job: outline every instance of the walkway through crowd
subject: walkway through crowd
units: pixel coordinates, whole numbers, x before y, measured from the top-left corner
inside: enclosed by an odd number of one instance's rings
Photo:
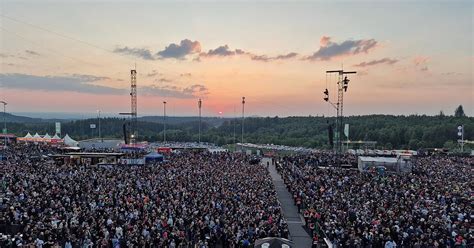
[[[311,247],[312,241],[308,233],[303,228],[304,224],[298,213],[298,209],[294,204],[294,200],[288,191],[281,177],[276,170],[275,165],[269,165],[269,171],[279,199],[282,208],[283,214],[288,224],[291,240],[295,243],[295,247],[299,247],[303,248],[307,247]]]

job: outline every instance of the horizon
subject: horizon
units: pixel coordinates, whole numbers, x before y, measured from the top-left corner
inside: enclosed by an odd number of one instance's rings
[[[334,77],[326,75],[325,70],[343,69],[358,71],[351,77],[348,91],[344,96],[344,114],[350,116],[378,114],[393,115],[437,115],[441,110],[447,115],[452,114],[458,105],[462,105],[467,116],[474,116],[473,99],[473,3],[469,1],[440,1],[380,2],[360,1],[338,2],[325,1],[305,2],[195,2],[141,1],[139,5],[130,1],[111,2],[105,1],[6,1],[1,2],[2,9],[8,9],[8,13],[1,12],[0,98],[8,103],[7,112],[94,114],[99,108],[103,114],[130,111],[130,70],[136,66],[138,86],[138,116],[162,115],[162,101],[167,100],[167,116],[198,116],[197,100],[203,98],[203,116],[230,117],[241,116],[241,97],[246,96],[245,116],[335,116],[336,112],[323,99],[323,90],[329,89],[331,101],[335,101],[336,85]],[[339,10],[349,8],[350,14]]]
[[[91,113],[82,113],[78,112],[76,113],[54,112],[7,112],[7,114],[11,114],[15,116],[33,118],[47,119],[70,120],[77,120],[94,119],[98,118],[97,114]],[[385,116],[406,117],[415,116],[419,116],[436,117],[441,115],[439,113],[431,115],[422,113],[404,114],[394,115],[396,114],[370,113],[372,114],[352,115],[347,115],[343,117],[376,116],[382,115]],[[304,117],[308,118],[312,117],[327,118],[335,118],[335,116],[315,115],[300,115],[278,116],[268,116],[253,115],[249,116],[245,116],[245,118],[281,118]],[[237,119],[241,119],[241,116],[212,116],[202,115],[202,118],[212,118]],[[199,115],[170,115],[169,116],[167,112],[167,118],[199,118]],[[119,114],[107,113],[101,113],[101,118],[125,118]],[[148,117],[162,117],[163,115],[138,115],[137,118]],[[455,113],[443,113],[445,117],[453,117]],[[465,117],[469,118],[473,118],[473,116],[466,115]],[[0,114],[4,114],[1,111]]]

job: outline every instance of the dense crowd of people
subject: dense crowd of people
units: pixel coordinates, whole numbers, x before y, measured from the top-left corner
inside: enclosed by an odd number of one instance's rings
[[[8,160],[0,162],[2,185],[0,200],[0,224],[2,228],[1,247],[17,247],[21,246],[38,247],[190,247],[250,247],[256,239],[270,236],[275,237],[288,237],[288,232],[274,188],[266,167],[258,164],[251,165],[246,157],[228,153],[216,154],[183,153],[169,157],[166,162],[149,166],[119,166],[103,168],[83,165],[57,164],[45,156],[35,159],[31,159],[32,150],[40,154],[48,154],[47,148],[31,145],[10,147],[7,153]]]
[[[387,248],[400,247],[474,247],[474,230],[471,225],[473,218],[473,172],[474,158],[427,157],[417,159],[411,174],[386,174],[382,176],[375,172],[360,172],[354,169],[320,167],[322,159],[313,157],[288,157],[281,159],[277,167],[305,220],[306,225],[316,240],[326,238],[333,242],[334,247],[383,247]]]
[[[143,247],[251,247],[257,239],[267,237],[289,237],[289,232],[267,167],[254,162],[252,158],[238,154],[226,153],[217,154],[184,152],[170,155],[165,162],[146,166],[132,166],[122,165],[102,167],[74,162],[59,163],[48,156],[62,151],[47,146],[22,144],[9,147],[3,154],[7,159],[0,162],[1,183],[0,200],[0,247]],[[310,155],[296,155],[280,158],[276,166],[304,219],[308,232],[312,235],[314,247],[319,247],[323,238],[330,240],[335,247],[378,248],[411,247],[474,247],[473,210],[473,158],[431,156],[416,158],[412,173],[397,174],[393,173],[361,172],[354,169],[333,168],[337,163],[335,154],[322,152]],[[343,164],[355,165],[357,157],[353,155],[344,155]]]

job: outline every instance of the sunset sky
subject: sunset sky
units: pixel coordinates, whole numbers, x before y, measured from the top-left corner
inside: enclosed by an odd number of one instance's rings
[[[470,117],[474,114],[473,65],[473,1],[316,1],[310,2],[198,1],[172,2],[154,1],[9,1],[1,0],[0,35],[0,99],[6,99],[10,112],[64,112],[93,113],[98,109],[105,113],[127,112],[130,108],[130,70],[136,66],[138,73],[138,115],[162,115],[162,101],[167,100],[168,115],[197,115],[197,99],[203,98],[203,115],[216,117],[221,110],[224,116],[234,116],[234,109],[240,112],[242,95],[246,97],[246,115],[270,116],[319,115],[334,115],[335,111],[322,99],[325,87],[329,89],[331,99],[335,101],[335,77],[326,77],[325,71],[338,69],[355,70],[358,74],[352,76],[348,91],[345,96],[345,115],[378,114],[437,114],[441,110],[450,115],[460,103]]]

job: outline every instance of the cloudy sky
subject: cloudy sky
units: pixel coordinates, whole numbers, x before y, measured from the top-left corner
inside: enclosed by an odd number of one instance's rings
[[[325,70],[345,69],[358,71],[357,75],[351,75],[349,89],[345,96],[345,114],[354,115],[379,113],[392,114],[437,114],[441,110],[448,114],[453,113],[457,105],[462,104],[469,115],[474,115],[473,92],[473,3],[469,1],[303,1],[289,2],[221,1],[217,2],[195,1],[174,2],[154,1],[0,1],[0,98],[9,102],[8,109],[13,112],[63,112],[94,113],[98,108],[107,114],[129,111],[130,69],[137,68],[138,74],[139,115],[162,115],[162,102],[166,99],[169,115],[197,115],[197,98],[203,98],[203,115],[216,116],[220,112],[225,116],[231,116],[241,108],[241,97],[246,96],[246,115],[272,116],[305,115],[334,115],[335,111],[322,99],[324,89],[329,89],[331,99],[335,100],[335,77],[326,75]]]

